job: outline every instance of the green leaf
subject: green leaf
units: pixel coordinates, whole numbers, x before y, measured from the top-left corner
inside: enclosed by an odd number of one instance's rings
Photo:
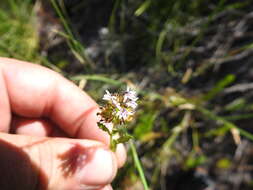
[[[111,133],[108,128],[104,125],[101,123],[99,122],[97,123],[99,128],[106,132],[110,135],[111,135]]]
[[[153,125],[154,127],[154,122],[157,116],[157,115],[156,111],[155,113],[153,112],[149,112],[151,113],[143,113],[140,117],[138,121],[137,125],[134,130],[134,135],[135,137],[140,139],[142,137],[146,134],[152,131]]]
[[[214,86],[205,96],[204,94],[203,100],[207,101],[212,99],[227,86],[231,84],[235,79],[235,75],[231,74],[230,74],[228,75],[227,75]]]
[[[229,169],[230,168],[232,164],[230,160],[226,158],[221,158],[223,159],[218,160],[216,164],[216,167],[222,169]]]
[[[125,135],[120,137],[116,140],[117,142],[117,144],[122,143],[128,142],[131,138],[134,138],[132,136],[126,133],[127,134],[123,134]]]
[[[136,10],[134,14],[136,15],[134,16],[139,16],[143,14],[150,6],[151,4],[151,0],[147,0],[143,3],[142,3],[140,7]]]
[[[246,107],[246,105],[248,105],[247,101],[243,98],[240,97],[236,99],[231,102],[224,107],[225,110],[228,111],[234,111],[242,109]]]
[[[227,125],[223,125],[217,128],[212,129],[205,133],[204,136],[207,137],[219,136],[223,136],[228,133],[230,129]]]
[[[207,157],[203,155],[198,155],[200,156],[194,155],[192,156],[191,156],[187,159],[185,164],[187,169],[192,168],[194,168],[204,163],[205,163],[205,162],[207,159]]]

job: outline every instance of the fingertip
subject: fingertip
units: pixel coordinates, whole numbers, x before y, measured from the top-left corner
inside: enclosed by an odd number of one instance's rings
[[[102,148],[98,148],[92,155],[92,159],[89,161],[78,175],[81,179],[82,177],[81,183],[91,186],[105,185],[111,183],[114,178],[115,178],[117,171],[117,163],[115,155],[110,151]]]
[[[122,166],[125,164],[127,157],[127,155],[125,147],[123,144],[119,144],[117,145],[116,154],[117,162],[118,168],[124,167]]]

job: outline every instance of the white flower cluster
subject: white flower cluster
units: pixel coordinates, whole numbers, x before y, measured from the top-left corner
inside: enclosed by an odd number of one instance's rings
[[[97,114],[100,116],[100,121],[97,123],[99,128],[106,132],[110,135],[110,146],[111,150],[115,151],[116,149],[117,144],[126,142],[132,137],[128,134],[126,130],[121,130],[126,127],[125,123],[126,124],[132,120],[136,110],[137,106],[137,102],[138,98],[136,92],[128,87],[125,92],[117,93],[111,93],[107,90],[102,99],[106,101],[106,103],[102,106],[101,107],[101,112]]]
[[[114,107],[113,114],[116,117],[121,121],[124,122],[130,120],[134,114],[137,107],[137,103],[135,102],[139,99],[138,98],[135,91],[130,89],[131,88],[127,87],[127,90],[121,94],[111,94],[107,89],[105,94],[102,99],[107,101]]]

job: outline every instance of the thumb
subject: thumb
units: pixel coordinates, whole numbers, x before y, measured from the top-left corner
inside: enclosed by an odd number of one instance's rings
[[[116,174],[117,166],[115,155],[100,143],[96,141],[64,138],[53,138],[39,137],[19,135],[15,135],[0,133],[0,173],[2,174],[0,180],[0,185],[1,189],[28,189],[35,190],[39,189],[56,190],[90,190],[101,189],[112,181]]]

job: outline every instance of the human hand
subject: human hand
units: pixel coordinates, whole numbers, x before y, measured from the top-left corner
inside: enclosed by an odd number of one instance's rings
[[[125,161],[126,157],[125,148],[119,145],[115,154],[108,149],[109,139],[108,135],[97,127],[97,116],[98,106],[90,97],[72,83],[53,71],[38,65],[6,58],[0,58],[0,155],[0,189],[5,190],[13,190],[17,189],[22,190],[38,190],[36,189],[48,190],[112,190],[110,183],[116,175],[117,168],[122,166]]]

